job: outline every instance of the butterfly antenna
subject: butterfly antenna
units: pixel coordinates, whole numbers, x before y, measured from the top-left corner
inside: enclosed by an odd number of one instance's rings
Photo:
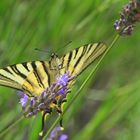
[[[61,48],[60,48],[55,51],[58,52],[63,49],[65,49],[63,47],[65,47],[69,46],[72,42],[73,41],[70,41],[67,43]],[[43,52],[51,54],[50,53],[52,54],[52,52],[50,51],[43,50],[36,48],[33,50],[39,51],[45,53]]]
[[[58,52],[63,49],[65,49],[63,48],[69,46],[72,42],[73,41],[69,41],[69,42],[65,44],[62,48],[57,49],[56,52]]]
[[[36,48],[34,50],[47,53],[51,53],[49,51],[43,50]]]
[[[64,47],[69,45],[73,42],[71,41],[68,42],[68,43],[64,45]]]

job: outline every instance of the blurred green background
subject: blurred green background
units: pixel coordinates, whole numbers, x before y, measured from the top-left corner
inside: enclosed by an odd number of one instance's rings
[[[69,51],[84,44],[96,42],[104,42],[109,46],[116,34],[113,28],[114,21],[119,18],[119,14],[124,4],[128,3],[128,0],[103,0],[89,0],[87,1],[75,0],[8,0],[0,0],[0,66],[2,67],[13,64],[34,60],[48,60],[52,52],[57,52],[60,56]],[[66,113],[64,117],[64,123],[65,131],[69,136],[69,140],[140,140],[140,76],[140,45],[139,41],[140,37],[140,25],[137,25],[132,36],[126,37],[121,37],[105,58],[100,68],[94,77],[89,81],[81,92],[79,97],[75,101]],[[21,112],[21,108],[17,94],[17,91],[4,87],[0,87],[0,131],[15,120],[15,119]],[[37,140],[41,125],[41,116],[39,113],[35,118],[24,119],[13,128],[4,136],[0,139],[9,140]],[[78,79],[71,93],[68,98],[71,98],[79,88],[93,67],[94,68],[94,64],[84,72]],[[48,120],[46,124],[48,129],[56,118],[57,114],[55,112]],[[44,50],[44,52],[34,51],[35,47]],[[72,40],[72,43],[68,46],[65,45]]]

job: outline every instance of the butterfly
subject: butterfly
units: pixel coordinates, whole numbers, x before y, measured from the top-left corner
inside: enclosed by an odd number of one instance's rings
[[[50,61],[34,61],[11,65],[0,69],[0,85],[9,87],[17,89],[23,91],[27,97],[30,101],[28,105],[24,106],[24,110],[26,113],[26,115],[30,113],[34,112],[38,110],[44,112],[43,115],[42,123],[43,122],[45,117],[46,113],[51,113],[54,108],[60,113],[62,112],[61,107],[63,100],[64,102],[62,94],[59,94],[59,97],[52,93],[57,92],[61,92],[65,91],[68,92],[67,88],[70,89],[74,82],[77,76],[78,76],[91,64],[101,55],[105,52],[106,48],[107,48],[105,44],[101,43],[95,43],[93,44],[87,44],[73,50],[67,53],[61,57],[59,58],[54,52],[51,56],[51,57]],[[38,109],[34,110],[33,110],[34,105]],[[56,84],[58,80],[61,84]],[[49,102],[49,104],[45,104],[45,102]],[[50,93],[47,96],[46,93]],[[45,94],[44,96],[44,92],[45,90]],[[43,127],[44,127],[44,123],[43,123]]]

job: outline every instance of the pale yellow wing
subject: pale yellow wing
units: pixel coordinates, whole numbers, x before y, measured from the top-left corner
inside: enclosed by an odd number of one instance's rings
[[[95,43],[93,44],[89,44],[82,46],[79,48],[75,49],[71,51],[65,55],[60,59],[62,62],[62,69],[60,70],[62,74],[68,71],[69,71],[70,75],[76,76],[80,74],[92,63],[101,55],[105,52],[106,48],[106,45],[102,43]]]
[[[16,89],[24,91],[28,96],[33,96],[40,95],[44,89],[48,87],[51,83],[53,81],[52,76],[53,76],[53,72],[50,67],[49,63],[44,61],[34,61],[30,62],[27,62],[19,64],[17,64],[5,67],[5,68],[0,69],[0,85],[7,86],[12,88],[16,88]]]

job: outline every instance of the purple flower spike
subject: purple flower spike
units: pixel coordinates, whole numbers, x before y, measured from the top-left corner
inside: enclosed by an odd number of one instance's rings
[[[60,94],[65,95],[67,90],[64,86],[63,88],[58,91],[57,94],[60,95]]]
[[[62,131],[61,127],[58,127],[58,126],[54,128],[51,133],[49,138],[46,140],[55,140],[53,139],[60,140],[68,140],[68,136],[66,134],[62,134],[63,129]]]
[[[66,134],[62,134],[59,138],[59,140],[68,140],[68,136]]]
[[[52,131],[49,138],[46,140],[53,140],[56,136],[60,130],[60,127],[55,127]]]
[[[71,80],[69,76],[69,72],[66,73],[62,75],[58,78],[57,79],[58,86],[59,85],[62,87],[58,90],[57,95],[63,94],[61,95],[66,95],[68,88],[67,90],[67,86],[70,80]]]
[[[66,72],[55,79],[55,80],[50,86],[45,89],[44,90],[39,96],[29,97],[25,94],[23,92],[19,92],[20,94],[20,102],[22,106],[22,110],[24,111],[24,116],[27,117],[31,117],[35,115],[39,112],[48,110],[50,112],[52,111],[53,107],[50,105],[55,102],[56,102],[56,106],[57,104],[58,106],[59,100],[63,100],[66,96],[68,92],[69,94],[70,88],[69,83],[76,77],[69,75],[69,72]],[[57,99],[57,102],[56,101]]]
[[[35,103],[35,98],[32,98],[30,104],[31,102],[31,106],[34,106],[36,102]]]
[[[57,82],[62,86],[66,86],[68,83],[69,79],[69,75],[70,74],[66,73],[62,75],[58,78],[57,77]]]
[[[22,107],[25,107],[27,103],[28,99],[28,96],[26,94],[22,93],[21,96],[23,97],[20,98],[20,102],[18,103],[21,103]]]
[[[134,28],[136,23],[139,22],[140,22],[140,0],[130,0],[130,2],[129,3],[125,5],[120,14],[120,19],[115,21],[114,26],[115,30],[121,35],[123,36],[130,35],[131,35],[133,31],[133,27]]]

